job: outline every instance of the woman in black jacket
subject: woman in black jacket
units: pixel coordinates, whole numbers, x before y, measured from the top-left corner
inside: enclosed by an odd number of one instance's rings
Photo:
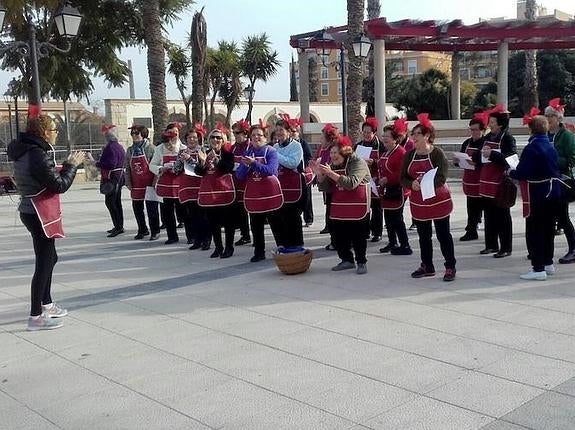
[[[51,285],[53,269],[57,261],[57,255],[55,247],[55,238],[64,237],[61,224],[59,195],[69,189],[74,179],[77,167],[85,159],[85,153],[81,151],[73,152],[63,164],[60,171],[56,171],[53,145],[58,134],[54,121],[46,114],[28,120],[27,132],[21,134],[20,139],[11,143],[8,148],[8,156],[14,163],[14,173],[21,199],[19,209],[21,221],[29,231],[32,237],[35,256],[35,270],[31,285],[31,309],[27,330],[42,330],[60,328],[63,322],[52,318],[59,318],[67,315],[67,311],[54,303],[51,297]]]

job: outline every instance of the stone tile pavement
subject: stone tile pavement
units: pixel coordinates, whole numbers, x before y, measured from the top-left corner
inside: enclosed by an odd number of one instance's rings
[[[316,224],[305,231],[306,244],[317,252],[309,273],[291,278],[278,273],[271,259],[251,264],[252,247],[237,247],[233,258],[215,261],[202,251],[188,251],[184,243],[165,247],[162,242],[134,241],[135,228],[129,200],[123,200],[128,233],[109,240],[103,232],[110,227],[105,205],[94,184],[78,184],[62,198],[67,238],[58,242],[59,260],[52,285],[55,299],[70,310],[63,329],[47,332],[25,332],[30,280],[34,261],[29,236],[17,218],[16,202],[5,196],[0,199],[0,429],[344,429],[472,429],[476,430],[575,429],[575,266],[557,266],[557,274],[545,282],[522,282],[517,276],[528,268],[519,206],[514,207],[514,254],[501,260],[479,255],[483,242],[459,242],[465,223],[464,197],[458,184],[452,184],[456,209],[452,217],[452,231],[456,241],[457,281],[444,284],[440,277],[415,280],[408,275],[418,266],[418,253],[405,257],[378,254],[379,244],[368,244],[369,274],[360,277],[351,272],[333,274],[329,268],[337,262],[335,253],[323,250],[327,237],[318,233],[323,226],[321,196],[315,193]],[[563,237],[556,238],[557,257],[567,250]],[[416,232],[409,232],[412,246],[418,248]],[[436,268],[442,263],[437,250]]]

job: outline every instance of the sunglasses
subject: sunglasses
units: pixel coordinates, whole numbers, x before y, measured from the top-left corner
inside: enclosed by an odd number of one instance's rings
[[[221,136],[210,136],[210,139],[221,140],[223,140],[223,137]]]
[[[131,130],[130,135],[135,136],[133,135],[138,135],[141,133],[137,131],[132,131]]]

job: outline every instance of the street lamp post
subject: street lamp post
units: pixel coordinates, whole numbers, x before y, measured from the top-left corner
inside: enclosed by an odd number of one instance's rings
[[[8,106],[8,111],[9,129],[10,141],[14,140],[13,134],[12,115],[12,106],[10,102],[11,101],[11,97],[7,94],[5,94],[4,97],[6,102]]]
[[[56,51],[62,53],[68,53],[71,48],[70,39],[77,36],[82,17],[78,10],[66,2],[57,10],[53,17],[60,35],[66,38],[66,46],[62,49],[49,42],[38,42],[36,37],[37,31],[31,16],[27,12],[25,17],[27,25],[28,35],[28,41],[15,41],[6,43],[0,42],[0,57],[9,52],[18,53],[21,57],[29,60],[32,77],[32,95],[34,99],[31,102],[41,108],[41,94],[38,64],[38,59],[48,57],[51,51]],[[7,10],[0,2],[0,32],[2,29]]]
[[[251,119],[253,100],[255,92],[255,89],[250,85],[249,85],[243,90],[244,94],[244,97],[248,99],[248,106],[249,104],[248,111],[246,117],[246,121],[250,123],[251,125]]]
[[[316,45],[316,53],[320,56],[322,63],[325,67],[331,65],[335,66],[336,70],[340,72],[340,79],[342,103],[342,117],[343,133],[347,135],[348,130],[347,117],[346,81],[345,58],[345,49],[343,41],[336,41],[331,33],[325,30],[313,38]],[[368,56],[372,43],[365,35],[361,35],[353,40],[352,44],[355,56],[364,59]],[[331,50],[331,46],[338,45],[340,54],[339,62],[326,63],[324,58],[329,57]]]

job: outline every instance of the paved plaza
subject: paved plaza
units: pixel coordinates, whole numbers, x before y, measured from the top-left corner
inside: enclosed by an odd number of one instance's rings
[[[500,259],[479,255],[484,241],[459,242],[465,223],[465,201],[458,183],[452,184],[456,209],[452,217],[452,232],[456,241],[457,279],[452,283],[442,282],[442,260],[435,244],[437,277],[415,280],[408,275],[419,265],[417,233],[409,232],[414,255],[405,257],[379,254],[378,250],[385,242],[368,245],[368,275],[330,272],[337,260],[335,253],[323,250],[329,238],[318,233],[323,226],[323,207],[319,193],[315,192],[316,223],[304,232],[306,243],[316,254],[308,273],[292,277],[279,274],[268,252],[268,261],[250,264],[251,246],[236,247],[235,255],[228,260],[209,259],[209,252],[188,251],[180,229],[180,244],[167,246],[161,241],[134,241],[135,227],[129,199],[124,198],[127,233],[109,240],[104,232],[112,226],[96,184],[77,183],[63,198],[64,224],[68,237],[57,242],[59,257],[53,282],[54,299],[70,311],[63,329],[47,332],[25,331],[29,305],[29,285],[34,263],[30,237],[17,218],[16,197],[0,196],[0,429],[327,429],[447,429],[464,430],[575,429],[575,266],[557,265],[557,273],[544,282],[522,281],[517,276],[528,269],[520,204],[511,209],[514,219],[514,251],[512,257]],[[567,251],[564,237],[556,238],[556,257]]]

